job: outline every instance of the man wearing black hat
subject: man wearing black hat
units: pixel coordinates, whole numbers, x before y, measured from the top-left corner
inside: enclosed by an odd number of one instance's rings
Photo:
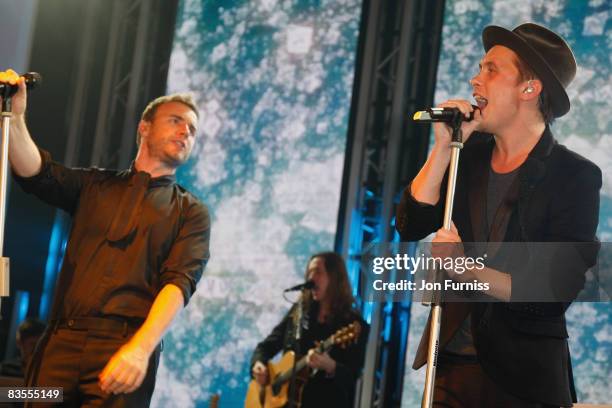
[[[491,242],[578,242],[595,243],[599,209],[599,192],[602,182],[601,171],[595,164],[555,142],[550,127],[552,121],[568,112],[571,106],[566,91],[576,72],[576,61],[567,43],[555,33],[537,24],[525,23],[511,31],[493,25],[483,30],[483,43],[486,53],[480,63],[480,71],[471,81],[477,110],[466,100],[449,100],[438,106],[456,108],[466,115],[474,111],[474,120],[462,124],[464,147],[459,167],[451,231],[441,229],[450,152],[451,129],[441,122],[434,125],[435,143],[425,164],[404,193],[397,213],[397,227],[404,241],[418,240],[435,231],[434,243]],[[570,406],[576,401],[564,313],[571,302],[541,303],[519,303],[515,301],[521,293],[519,271],[502,271],[488,266],[481,270],[471,270],[452,278],[465,281],[477,280],[491,284],[485,294],[501,301],[496,303],[449,303],[444,307],[440,331],[440,349],[434,394],[434,405],[458,407],[527,407]],[[412,366],[417,369],[426,363],[429,321]],[[584,269],[573,270],[580,287],[584,281]],[[594,264],[594,254],[585,263]]]

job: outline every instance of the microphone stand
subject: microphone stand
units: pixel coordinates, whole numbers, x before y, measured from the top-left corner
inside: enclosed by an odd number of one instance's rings
[[[0,88],[2,100],[1,112],[2,134],[0,149],[0,307],[1,305],[1,298],[9,296],[9,287],[10,283],[9,276],[9,258],[3,256],[3,250],[6,215],[6,195],[8,175],[8,158],[10,121],[12,116],[11,98],[15,91],[14,87],[6,85]]]
[[[432,290],[431,302],[424,302],[423,305],[432,305],[429,337],[428,352],[425,383],[421,408],[431,408],[433,403],[435,375],[439,350],[439,341],[442,311],[442,301],[440,291]],[[452,128],[452,137],[450,145],[451,149],[451,154],[444,213],[443,227],[449,231],[451,228],[452,214],[456,182],[460,151],[463,147],[461,125],[463,118],[463,114],[457,110],[450,124]],[[442,279],[443,270],[436,269],[434,275],[434,281],[439,283]]]
[[[306,289],[302,289],[300,298],[297,302],[297,316],[295,326],[295,342],[294,359],[291,374],[290,381],[289,390],[288,394],[289,400],[288,408],[293,408],[297,405],[294,397],[298,397],[293,395],[296,393],[296,380],[297,374],[296,369],[297,359],[300,358],[301,352],[301,347],[300,343],[301,339],[302,324],[303,314],[303,300],[304,294]]]

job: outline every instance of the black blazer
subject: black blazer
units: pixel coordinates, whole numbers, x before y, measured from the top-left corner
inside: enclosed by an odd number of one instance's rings
[[[565,312],[570,302],[528,303],[512,301],[491,303],[448,303],[443,309],[440,333],[440,350],[444,348],[468,314],[472,311],[472,332],[479,362],[490,377],[508,392],[527,400],[556,405],[567,406],[576,401],[567,341]],[[519,170],[518,179],[495,215],[490,240],[509,242],[591,242],[592,250],[581,254],[580,263],[561,258],[551,269],[564,268],[564,282],[571,281],[571,291],[564,297],[573,299],[583,286],[585,269],[594,264],[599,245],[595,235],[598,223],[599,205],[599,193],[602,183],[601,171],[595,164],[557,143],[548,127]],[[483,225],[490,161],[495,141],[491,134],[475,133],[469,139],[461,153],[453,212],[453,219],[463,242],[482,242],[487,240]],[[442,227],[446,184],[446,175],[441,190],[439,202],[434,206],[417,202],[410,193],[410,185],[404,192],[397,211],[397,228],[403,241],[412,241],[421,239]],[[524,276],[519,261],[512,269],[512,300],[521,299],[525,281],[535,276]],[[418,349],[413,368],[417,369],[426,363],[429,326],[429,320]]]

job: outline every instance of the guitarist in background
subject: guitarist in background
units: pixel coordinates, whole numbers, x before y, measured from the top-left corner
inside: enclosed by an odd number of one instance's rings
[[[262,386],[270,382],[266,363],[279,352],[298,351],[308,355],[307,362],[310,369],[316,370],[314,375],[310,377],[304,386],[301,401],[301,408],[352,407],[355,391],[355,382],[363,366],[368,329],[359,312],[353,308],[353,298],[344,261],[340,255],[332,252],[324,252],[313,255],[310,260],[304,278],[313,281],[315,285],[312,290],[305,290],[303,294],[303,314],[301,340],[298,348],[295,343],[295,331],[297,316],[297,306],[293,306],[282,320],[264,340],[257,345],[251,360],[252,374],[255,380]],[[360,321],[362,328],[358,340],[345,348],[333,347],[328,354],[315,351],[316,343],[323,340],[355,320]]]

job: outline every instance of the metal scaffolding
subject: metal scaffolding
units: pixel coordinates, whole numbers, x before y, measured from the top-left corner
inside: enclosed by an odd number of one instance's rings
[[[398,240],[394,225],[395,206],[403,189],[425,160],[429,143],[429,128],[413,125],[411,118],[413,112],[432,104],[437,67],[444,7],[444,0],[424,1],[414,0],[364,1],[351,114],[336,247],[345,256],[354,287],[359,288],[361,260],[371,244]],[[361,308],[371,325],[358,407],[397,407],[401,404],[406,346],[410,315],[410,303],[379,303],[362,302]]]

